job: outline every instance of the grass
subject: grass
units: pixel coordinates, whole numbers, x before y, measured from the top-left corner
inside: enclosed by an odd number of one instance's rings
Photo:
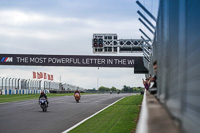
[[[137,121],[139,114],[140,110],[140,106],[142,102],[143,96],[141,95],[134,95],[125,98],[116,103],[105,110],[101,112],[95,116],[83,123],[74,129],[69,132],[72,133],[116,133],[126,133],[135,132]]]
[[[0,95],[0,103],[10,102],[17,101],[29,100],[34,99],[38,99],[40,94],[14,94],[12,95]],[[49,97],[47,98],[52,97],[67,96],[72,96],[73,94],[74,93],[69,93],[57,94],[51,93],[49,94],[45,94]],[[81,95],[84,95],[89,93],[81,93]]]

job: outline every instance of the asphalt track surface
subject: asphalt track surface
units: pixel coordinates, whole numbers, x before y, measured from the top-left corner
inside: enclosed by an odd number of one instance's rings
[[[95,94],[91,95],[82,95],[79,103],[76,103],[73,96],[69,96],[49,98],[49,106],[47,112],[43,112],[38,103],[38,100],[31,100],[16,102],[12,102],[0,104],[0,133],[60,133],[66,130],[79,122],[95,113],[100,110],[119,99],[123,97],[131,95],[132,94]]]

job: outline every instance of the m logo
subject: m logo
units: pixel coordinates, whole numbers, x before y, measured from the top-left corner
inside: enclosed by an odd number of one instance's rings
[[[3,57],[1,60],[1,62],[13,62],[13,57]]]

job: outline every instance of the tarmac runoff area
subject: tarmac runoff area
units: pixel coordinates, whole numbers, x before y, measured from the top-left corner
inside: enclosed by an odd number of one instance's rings
[[[47,112],[43,112],[38,103],[38,100],[30,100],[17,102],[13,102],[2,104],[0,104],[0,132],[3,133],[37,133],[59,133],[68,131],[70,128],[84,120],[85,120],[104,108],[118,100],[124,97],[132,95],[133,94],[94,94],[92,95],[82,95],[81,98],[80,103],[76,103],[73,96],[69,96],[49,98],[49,106]]]

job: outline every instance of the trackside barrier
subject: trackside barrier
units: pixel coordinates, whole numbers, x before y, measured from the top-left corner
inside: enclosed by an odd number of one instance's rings
[[[46,93],[50,93],[50,91],[49,90],[28,90],[22,89],[24,90],[9,89],[3,89],[2,91],[2,95],[6,95],[19,94],[39,94],[42,92],[40,91],[44,91]]]

